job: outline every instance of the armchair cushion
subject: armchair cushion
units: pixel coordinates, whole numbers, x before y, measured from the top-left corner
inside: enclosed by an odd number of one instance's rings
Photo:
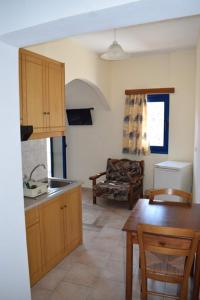
[[[127,201],[128,197],[130,184],[128,182],[112,181],[103,181],[94,186],[94,190],[97,197],[101,197],[116,200]]]
[[[106,176],[106,180],[108,181],[112,181],[129,182],[131,178],[137,175],[142,175],[141,164],[139,161],[133,161],[124,159],[124,160],[111,159],[109,158],[107,162]]]

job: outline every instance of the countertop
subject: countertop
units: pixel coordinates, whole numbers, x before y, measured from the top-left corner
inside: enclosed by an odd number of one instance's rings
[[[74,182],[68,185],[63,187],[57,188],[55,192],[49,194],[47,193],[44,194],[36,197],[37,198],[32,198],[24,197],[24,205],[25,211],[26,211],[34,207],[36,207],[45,202],[49,201],[62,194],[76,187],[81,186],[81,182],[79,181],[72,181]],[[60,179],[58,180],[65,181],[64,179]],[[55,179],[57,179],[56,177]],[[68,181],[67,179],[66,181]]]

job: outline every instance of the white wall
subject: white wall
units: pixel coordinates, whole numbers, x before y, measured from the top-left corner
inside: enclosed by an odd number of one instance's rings
[[[175,94],[170,96],[170,118],[169,141],[169,155],[159,155],[155,154],[145,157],[145,188],[150,188],[153,184],[153,167],[155,163],[169,159],[176,160],[193,161],[194,139],[194,120],[195,58],[195,49],[183,50],[166,53],[160,53],[141,55],[137,55],[129,60],[116,62],[105,62],[100,60],[91,52],[80,46],[72,40],[65,40],[57,42],[41,45],[30,48],[31,50],[65,62],[66,64],[66,83],[75,78],[84,78],[90,80],[100,86],[107,98],[111,106],[111,111],[105,111],[100,105],[96,104],[93,114],[94,118],[94,126],[70,126],[67,130],[67,140],[68,146],[67,150],[68,176],[73,179],[82,179],[84,186],[90,186],[89,176],[105,169],[107,157],[127,157],[131,159],[144,159],[128,155],[121,154],[122,144],[122,134],[124,110],[124,90],[130,88],[175,87],[176,91]],[[80,105],[81,99],[78,100]]]
[[[197,62],[196,63],[196,86],[195,105],[195,137],[194,156],[194,190],[193,188],[194,194],[194,201],[200,203],[200,184],[199,186],[200,178],[200,133],[199,135],[200,127],[200,36],[199,38],[196,50],[196,58]]]
[[[4,44],[0,42],[0,96],[1,101],[0,118],[0,130],[1,138],[0,157],[1,171],[0,175],[1,197],[0,235],[1,242],[0,251],[0,299],[5,300],[26,300],[30,299],[29,280],[27,261],[26,240],[25,233],[24,210],[24,204],[22,186],[21,150],[19,123],[19,107],[18,74],[18,53],[16,48]]]
[[[44,164],[46,166],[46,170],[42,167],[37,168],[33,174],[32,179],[37,180],[47,177],[47,146],[46,139],[40,139],[38,140],[33,140],[25,141],[21,143],[22,154],[22,158],[23,176],[28,176],[29,178],[30,173],[36,165],[40,164]]]

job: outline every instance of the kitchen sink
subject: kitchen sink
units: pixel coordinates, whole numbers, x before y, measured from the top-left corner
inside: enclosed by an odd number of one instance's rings
[[[56,188],[63,187],[69,185],[73,183],[72,181],[65,181],[53,180],[49,180],[48,183],[49,187],[52,188]]]
[[[69,185],[75,182],[73,181],[68,180],[64,180],[54,179],[49,178],[41,181],[44,183],[48,183],[48,187],[51,189],[52,187],[52,189],[57,188],[61,188]]]

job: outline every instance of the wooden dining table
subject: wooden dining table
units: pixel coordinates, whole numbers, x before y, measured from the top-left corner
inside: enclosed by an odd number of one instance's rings
[[[200,204],[194,204],[186,206],[165,205],[161,203],[149,204],[149,199],[139,199],[127,220],[123,228],[126,233],[126,296],[125,300],[132,300],[132,295],[133,291],[132,292],[133,271],[133,244],[138,244],[137,235],[137,228],[138,224],[147,224],[170,227],[182,228],[191,229],[195,231],[200,232]],[[199,300],[200,276],[200,240],[198,246],[196,255],[195,264],[193,283],[193,291],[192,300]]]

